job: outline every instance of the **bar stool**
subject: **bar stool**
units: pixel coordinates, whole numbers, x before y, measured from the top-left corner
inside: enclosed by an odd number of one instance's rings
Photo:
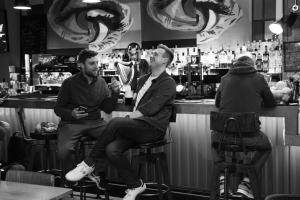
[[[161,140],[149,143],[139,144],[132,148],[140,151],[139,155],[133,156],[132,159],[132,163],[137,169],[138,176],[141,176],[141,171],[143,166],[148,166],[147,173],[147,180],[149,180],[149,175],[152,171],[152,166],[154,165],[154,169],[155,178],[154,182],[149,183],[145,183],[147,186],[147,190],[151,189],[158,192],[149,193],[147,192],[142,193],[136,198],[138,200],[143,196],[147,197],[158,196],[160,200],[163,200],[166,193],[168,200],[172,200],[172,197],[170,183],[170,178],[169,173],[166,152],[159,152],[153,153],[152,149],[164,146],[168,144],[172,143],[171,133],[171,129],[169,126],[169,139],[164,138]],[[172,109],[172,113],[169,122],[176,122],[176,108],[173,104]]]
[[[141,177],[141,172],[143,165],[147,165],[149,167],[148,168],[147,172],[150,173],[152,172],[152,168],[151,165],[154,165],[155,177],[155,182],[149,183],[145,183],[147,186],[147,188],[151,188],[156,186],[158,192],[156,193],[144,193],[139,196],[148,196],[146,197],[155,196],[159,196],[160,200],[164,199],[162,195],[166,194],[168,195],[168,199],[170,200],[172,199],[171,195],[170,180],[168,167],[167,160],[165,152],[152,153],[152,149],[155,148],[164,146],[169,143],[166,139],[164,139],[153,143],[140,144],[133,148],[137,149],[141,150],[140,151],[139,155],[135,156],[132,158],[132,162],[134,166],[138,166],[137,172],[139,177],[140,175]],[[147,174],[147,181],[149,176],[149,175],[150,174]]]
[[[77,162],[80,162],[85,159],[86,155],[86,149],[91,148],[93,147],[96,141],[95,139],[89,136],[84,136],[82,137],[81,137],[79,142],[75,149],[75,157]],[[81,200],[86,200],[87,197],[86,192],[87,194],[87,189],[93,188],[97,188],[97,191],[101,191],[104,193],[105,199],[105,200],[109,200],[109,196],[108,192],[106,188],[102,188],[101,190],[96,186],[94,182],[87,178],[85,178],[80,181],[79,182],[80,199]],[[100,197],[100,193],[97,192],[97,198],[101,199]]]
[[[236,154],[243,152],[246,156],[249,151],[255,151],[255,149],[246,148],[243,142],[243,140],[241,128],[243,123],[241,123],[240,119],[243,118],[243,113],[235,113],[225,119],[224,126],[222,133],[222,138],[218,145],[218,152],[227,152],[231,153],[230,161],[226,161],[214,162],[213,173],[211,184],[211,194],[210,199],[213,200],[217,199],[218,194],[220,189],[219,186],[219,178],[222,171],[224,171],[224,195],[223,199],[226,200],[230,198],[229,191],[229,184],[230,175],[233,174],[243,173],[247,172],[249,176],[250,181],[254,196],[255,200],[259,200],[261,194],[259,176],[258,172],[255,169],[254,165],[250,164],[239,164]],[[231,137],[233,132],[229,131],[229,129],[233,129],[237,131],[234,135],[235,135],[236,139],[233,144],[226,144],[225,140],[228,134],[231,133]],[[211,129],[214,130],[214,124],[213,120],[217,119],[212,117],[213,116],[221,114],[221,113],[216,114],[215,112],[212,112],[211,115]],[[250,116],[250,113],[245,113],[246,118]]]
[[[24,156],[25,154],[24,163],[26,169],[31,171],[33,170],[34,162],[35,159],[37,154],[41,154],[42,151],[43,153],[45,142],[45,141],[34,139],[29,136],[28,135],[26,131],[25,124],[23,116],[24,114],[24,110],[22,106],[18,106],[20,107],[16,108],[17,115],[21,126],[21,131],[17,132],[14,133],[15,136],[19,135],[23,140],[26,147],[25,149]]]
[[[51,158],[54,158],[51,156],[51,152],[55,152],[56,148],[52,148],[52,147],[56,147],[57,139],[57,132],[42,132],[36,133],[38,132],[33,132],[30,134],[31,138],[32,138],[41,142],[43,142],[43,151],[42,149],[43,157],[43,170],[38,171],[40,172],[52,174],[58,176],[61,174],[61,171],[62,170],[53,168],[54,169],[50,169],[50,162]],[[55,159],[53,159],[54,163],[53,162],[53,166],[56,166],[56,162]]]

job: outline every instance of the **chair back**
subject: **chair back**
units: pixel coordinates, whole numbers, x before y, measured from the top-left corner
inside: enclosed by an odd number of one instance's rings
[[[6,181],[7,181],[32,184],[48,186],[54,186],[55,180],[54,175],[43,173],[27,171],[9,170],[6,175]]]
[[[260,130],[260,125],[259,116],[257,113],[253,112],[238,113],[220,112],[214,112],[214,111],[210,113],[210,126],[211,130],[217,131],[219,132],[223,132],[225,127],[226,121],[230,118],[234,118],[236,122],[239,126],[241,130],[237,130],[235,125],[233,124],[226,124],[228,125],[227,130],[227,132],[235,133],[239,132],[244,133],[252,133],[256,132]]]
[[[259,118],[257,114],[253,112],[253,113],[248,112],[246,113],[229,113],[215,112],[211,112],[210,118],[211,130],[222,132],[222,137],[219,143],[219,152],[222,151],[243,152],[247,155],[247,150],[244,144],[243,140],[242,133],[254,133],[258,131],[260,127]],[[225,140],[228,136],[237,138],[235,140],[229,143]]]

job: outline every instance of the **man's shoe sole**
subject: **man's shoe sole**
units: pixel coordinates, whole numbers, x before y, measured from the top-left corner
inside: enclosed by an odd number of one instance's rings
[[[238,193],[242,194],[247,197],[253,199],[254,199],[254,198],[253,194],[250,193],[243,189],[238,189],[237,192]]]

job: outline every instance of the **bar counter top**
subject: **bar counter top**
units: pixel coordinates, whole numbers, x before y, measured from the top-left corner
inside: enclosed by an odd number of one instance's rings
[[[265,109],[259,114],[265,117],[278,117],[285,118],[285,124],[286,144],[296,144],[300,145],[300,137],[298,129],[298,121],[299,105],[279,105],[275,108],[271,109]],[[15,108],[21,106],[24,108],[45,109],[53,109],[55,105],[57,96],[55,95],[30,94],[28,95],[22,95],[8,98],[0,107]],[[214,99],[203,99],[201,100],[176,100],[175,102],[178,114],[192,114],[209,115],[211,111],[217,110],[214,104]],[[117,112],[131,112],[132,108],[123,104],[124,103],[119,102],[115,110]]]

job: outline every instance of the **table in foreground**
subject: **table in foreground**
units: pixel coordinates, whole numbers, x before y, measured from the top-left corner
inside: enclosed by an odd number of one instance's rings
[[[0,181],[0,200],[58,200],[68,196],[72,194],[72,190],[71,189],[55,187],[37,185],[20,183],[14,182]]]

